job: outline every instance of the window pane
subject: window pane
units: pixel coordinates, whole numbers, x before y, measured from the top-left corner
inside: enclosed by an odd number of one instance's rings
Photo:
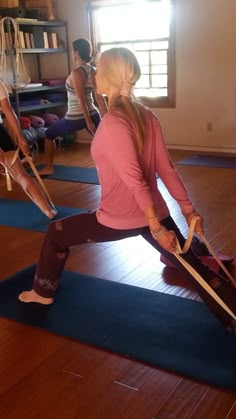
[[[167,97],[168,95],[168,89],[166,88],[159,88],[153,89],[155,88],[151,89],[150,88],[150,92],[149,96],[154,97]]]
[[[150,74],[150,69],[149,65],[145,66],[141,66],[141,73],[142,75],[149,74]]]
[[[151,80],[152,84],[152,87],[167,87],[167,75],[152,75],[151,79],[152,81]]]
[[[138,42],[136,43],[135,44],[135,50],[137,51],[141,50],[145,50],[145,51],[150,49],[150,42]]]
[[[117,45],[120,47],[124,47],[128,49],[133,50],[133,43],[122,43],[121,45],[121,43]]]
[[[145,65],[149,65],[149,52],[136,52],[135,54],[139,63],[140,66]]]
[[[142,2],[139,4],[125,5],[108,7],[104,7],[95,11],[97,21],[99,30],[99,38],[101,42],[111,42],[119,40],[122,41],[140,39],[140,40],[162,38],[167,38],[169,35],[170,9],[170,0],[161,0],[163,1],[151,2]],[[144,24],[144,22],[148,22],[148,24]]]
[[[111,48],[114,47],[114,44],[107,44],[105,45],[101,45],[100,47],[100,51],[103,52],[106,50]]]
[[[152,41],[151,44],[151,49],[164,49],[162,50],[168,49],[169,45],[169,42],[167,41]]]
[[[145,97],[168,97],[168,90],[165,88],[161,89],[155,88],[157,89],[141,89],[143,88],[137,89],[135,87],[134,92],[135,96],[140,97],[140,96]]]
[[[145,87],[149,88],[150,86],[150,82],[149,75],[141,75],[141,76],[137,83],[136,82],[136,86],[142,88],[140,87],[144,88],[143,87],[147,88]]]
[[[167,65],[158,65],[154,66],[151,66],[151,73],[154,74],[167,74]]]
[[[151,52],[151,60],[152,64],[167,64],[167,51],[155,51]]]

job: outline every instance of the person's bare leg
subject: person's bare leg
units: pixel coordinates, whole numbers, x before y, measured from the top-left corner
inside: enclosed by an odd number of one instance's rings
[[[18,299],[22,302],[27,303],[36,302],[34,303],[39,303],[45,305],[49,305],[53,303],[55,299],[51,298],[47,298],[43,297],[38,294],[37,294],[33,289],[29,291],[25,291],[20,294],[19,293]]]
[[[54,171],[53,166],[53,161],[56,147],[54,141],[46,138],[44,142],[45,161],[45,165],[39,172],[40,175],[49,175],[53,174]]]
[[[10,151],[8,152],[0,152],[0,163],[7,167],[9,172],[16,182],[20,184],[24,191],[30,196],[33,201],[48,218],[52,219],[56,216],[57,212],[55,209],[51,208],[45,196],[38,186],[34,179],[29,175],[26,172],[19,158],[18,157],[12,165],[15,151]]]

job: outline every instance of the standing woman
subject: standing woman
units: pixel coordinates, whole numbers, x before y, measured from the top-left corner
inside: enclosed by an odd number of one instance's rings
[[[20,184],[25,192],[30,196],[33,201],[50,220],[55,217],[57,211],[49,205],[47,200],[35,181],[25,170],[18,156],[18,147],[24,155],[29,155],[29,147],[21,132],[18,120],[14,111],[10,103],[8,93],[4,84],[0,80],[0,114],[4,114],[7,126],[12,136],[12,138],[4,126],[2,118],[0,115],[0,164],[4,167],[6,176],[10,176],[14,178],[14,180]]]
[[[176,250],[178,240],[182,248],[186,241],[172,218],[166,203],[158,188],[156,177],[157,173],[172,196],[178,203],[189,226],[193,217],[198,217],[195,229],[196,234],[203,234],[203,218],[197,214],[182,182],[171,162],[164,140],[159,120],[151,111],[135,101],[132,92],[133,87],[140,77],[141,71],[135,55],[127,48],[112,48],[102,53],[98,61],[96,77],[98,92],[108,96],[108,111],[100,123],[93,140],[91,150],[98,171],[101,188],[101,200],[98,210],[93,213],[79,214],[50,223],[43,245],[36,271],[32,290],[21,293],[19,299],[25,302],[37,302],[43,304],[51,304],[59,288],[60,278],[71,247],[87,242],[98,242],[113,241],[140,235],[158,251],[162,254],[182,271],[186,278],[190,281],[213,313],[228,327],[234,331],[235,324],[231,317],[193,277],[173,254]],[[206,284],[214,290],[236,315],[236,292],[228,282],[201,262],[190,248],[182,257],[200,274]]]
[[[101,120],[100,112],[103,117],[107,109],[103,96],[97,94],[96,88],[95,75],[96,70],[90,63],[92,58],[91,54],[92,50],[90,42],[86,39],[76,39],[72,45],[73,47],[72,54],[76,67],[68,77],[65,84],[67,92],[67,111],[64,117],[48,128],[46,132],[45,147],[45,166],[40,172],[41,175],[49,175],[53,173],[53,160],[55,149],[54,139],[59,136],[62,136],[73,133],[79,130],[87,129],[93,136]],[[94,105],[93,92],[99,109]]]

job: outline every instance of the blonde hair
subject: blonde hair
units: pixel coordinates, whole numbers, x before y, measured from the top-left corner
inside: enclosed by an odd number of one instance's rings
[[[101,70],[102,76],[105,80],[111,94],[109,98],[109,110],[115,113],[122,113],[128,116],[132,121],[134,125],[136,142],[139,153],[142,153],[145,141],[143,117],[141,113],[140,106],[131,94],[127,96],[122,94],[122,87],[126,84],[134,86],[141,76],[141,71],[136,57],[129,49],[122,47],[117,47],[104,51],[99,58],[99,66]]]

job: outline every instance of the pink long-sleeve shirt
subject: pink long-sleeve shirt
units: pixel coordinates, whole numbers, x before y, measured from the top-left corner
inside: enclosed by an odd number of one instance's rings
[[[132,123],[124,116],[118,116],[108,112],[101,121],[94,137],[91,148],[91,155],[96,165],[101,186],[101,202],[97,214],[98,221],[102,224],[115,229],[128,229],[142,227],[148,225],[143,211],[154,204],[160,221],[169,215],[169,210],[158,188],[156,174],[157,173],[174,199],[178,202],[184,215],[192,212],[193,206],[189,199],[185,188],[170,160],[165,144],[159,120],[150,110],[142,107],[142,111],[145,118],[145,133],[146,139],[143,154],[138,153],[134,137],[134,129]]]

